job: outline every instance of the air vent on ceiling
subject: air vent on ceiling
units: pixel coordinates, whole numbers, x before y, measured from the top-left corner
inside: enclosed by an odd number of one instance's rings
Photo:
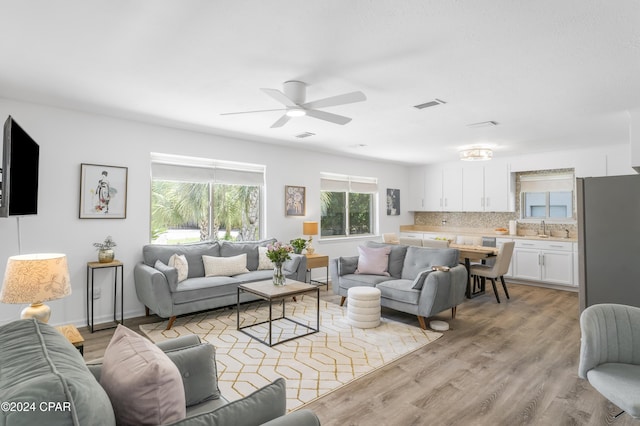
[[[305,132],[295,135],[296,138],[301,138],[299,139],[310,137],[315,135],[315,133],[308,132]]]
[[[483,121],[485,122],[481,122],[469,124],[468,123],[467,127],[474,128],[486,127],[490,127],[497,126],[498,124],[498,122],[494,121]]]
[[[446,102],[442,100],[438,99],[433,99],[435,100],[427,102],[417,105],[415,105],[414,108],[418,109],[422,109],[435,106],[442,104],[446,104]]]

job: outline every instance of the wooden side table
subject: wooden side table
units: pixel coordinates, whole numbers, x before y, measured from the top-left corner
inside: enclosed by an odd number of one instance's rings
[[[329,256],[315,253],[313,254],[304,254],[307,259],[307,271],[309,274],[309,283],[311,284],[326,285],[328,291],[329,273]],[[322,282],[315,280],[311,280],[311,270],[315,268],[319,268],[324,266],[326,269],[326,282]]]
[[[78,329],[73,325],[64,325],[62,326],[57,326],[55,327],[60,333],[66,337],[69,342],[77,348],[83,356],[84,340]]]
[[[113,324],[100,328],[101,330],[116,327],[118,323],[117,316],[117,303],[118,299],[117,295],[118,291],[118,274],[120,277],[120,309],[121,317],[119,323],[124,324],[124,320],[123,303],[124,299],[123,294],[123,262],[116,260],[110,262],[103,263],[97,262],[87,262],[87,325],[91,333],[94,333],[94,301],[93,297],[94,293],[94,287],[93,283],[95,269],[114,268],[114,295]]]

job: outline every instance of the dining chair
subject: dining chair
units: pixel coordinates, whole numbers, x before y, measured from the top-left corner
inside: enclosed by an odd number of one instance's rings
[[[403,245],[412,246],[422,247],[422,239],[410,237],[400,237],[399,242],[399,244]]]
[[[383,233],[382,238],[383,236],[383,242],[389,244],[399,244],[400,242],[397,234],[395,233]]]
[[[439,248],[449,248],[450,242],[447,240],[425,239],[422,240],[422,247]]]
[[[470,269],[470,273],[474,278],[483,280],[488,279],[491,281],[497,302],[500,303],[500,299],[496,285],[496,280],[500,279],[503,289],[508,300],[510,298],[504,278],[504,274],[508,271],[515,244],[515,242],[505,242],[500,247],[494,263],[493,265],[485,265],[479,264],[471,265]]]

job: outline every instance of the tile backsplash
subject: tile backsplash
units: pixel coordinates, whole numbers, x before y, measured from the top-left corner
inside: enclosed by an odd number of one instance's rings
[[[416,212],[414,215],[414,225],[462,228],[475,228],[488,229],[502,227],[508,229],[510,220],[516,220],[518,216],[515,212],[446,212]],[[564,236],[565,230],[569,230],[569,235],[572,239],[577,237],[577,226],[573,224],[559,223],[561,224],[546,223],[546,233],[549,235],[560,236]],[[541,226],[540,222],[532,222],[520,223],[517,224],[517,235],[535,235],[541,232]]]

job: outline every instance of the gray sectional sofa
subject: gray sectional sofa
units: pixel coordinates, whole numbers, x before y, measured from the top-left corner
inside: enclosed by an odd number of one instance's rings
[[[0,360],[0,400],[3,405],[0,415],[0,424],[17,426],[48,425],[104,426],[117,424],[114,406],[106,390],[100,385],[101,363],[86,365],[78,350],[61,334],[53,327],[33,319],[13,321],[0,327],[0,346],[2,353]],[[197,335],[189,335],[176,339],[171,339],[158,345],[176,365],[183,380],[187,416],[173,424],[184,426],[221,425],[315,426],[320,424],[315,414],[308,410],[298,410],[286,415],[285,381],[281,378],[240,400],[229,402],[220,395],[215,374],[215,356],[213,347],[206,343],[201,343]]]
[[[169,318],[167,329],[171,328],[176,316],[235,304],[237,297],[237,286],[242,283],[272,279],[273,269],[260,269],[259,247],[265,247],[277,240],[269,239],[260,241],[248,242],[207,241],[198,243],[181,245],[144,245],[143,250],[143,261],[135,266],[134,271],[135,288],[138,298],[145,306],[147,315],[152,312],[163,318]],[[202,256],[229,257],[246,254],[246,272],[229,276],[205,276],[205,268]],[[305,256],[291,253],[292,258],[283,265],[287,278],[304,282],[306,279],[307,265]],[[168,267],[169,259],[175,254],[184,255],[188,264],[188,278],[178,283],[176,268]],[[242,293],[241,302],[256,300],[254,296]]]
[[[381,292],[381,306],[416,315],[422,329],[426,328],[425,319],[447,309],[452,309],[452,317],[455,317],[456,307],[464,301],[467,282],[467,272],[465,267],[459,264],[459,254],[457,249],[443,248],[430,248],[369,242],[365,246],[375,248],[386,247],[390,248],[386,275],[357,273],[359,256],[333,258],[330,264],[331,281],[335,293],[342,296],[341,305],[343,304],[351,287],[360,286],[377,287]],[[435,266],[449,267],[448,271],[431,270]]]

